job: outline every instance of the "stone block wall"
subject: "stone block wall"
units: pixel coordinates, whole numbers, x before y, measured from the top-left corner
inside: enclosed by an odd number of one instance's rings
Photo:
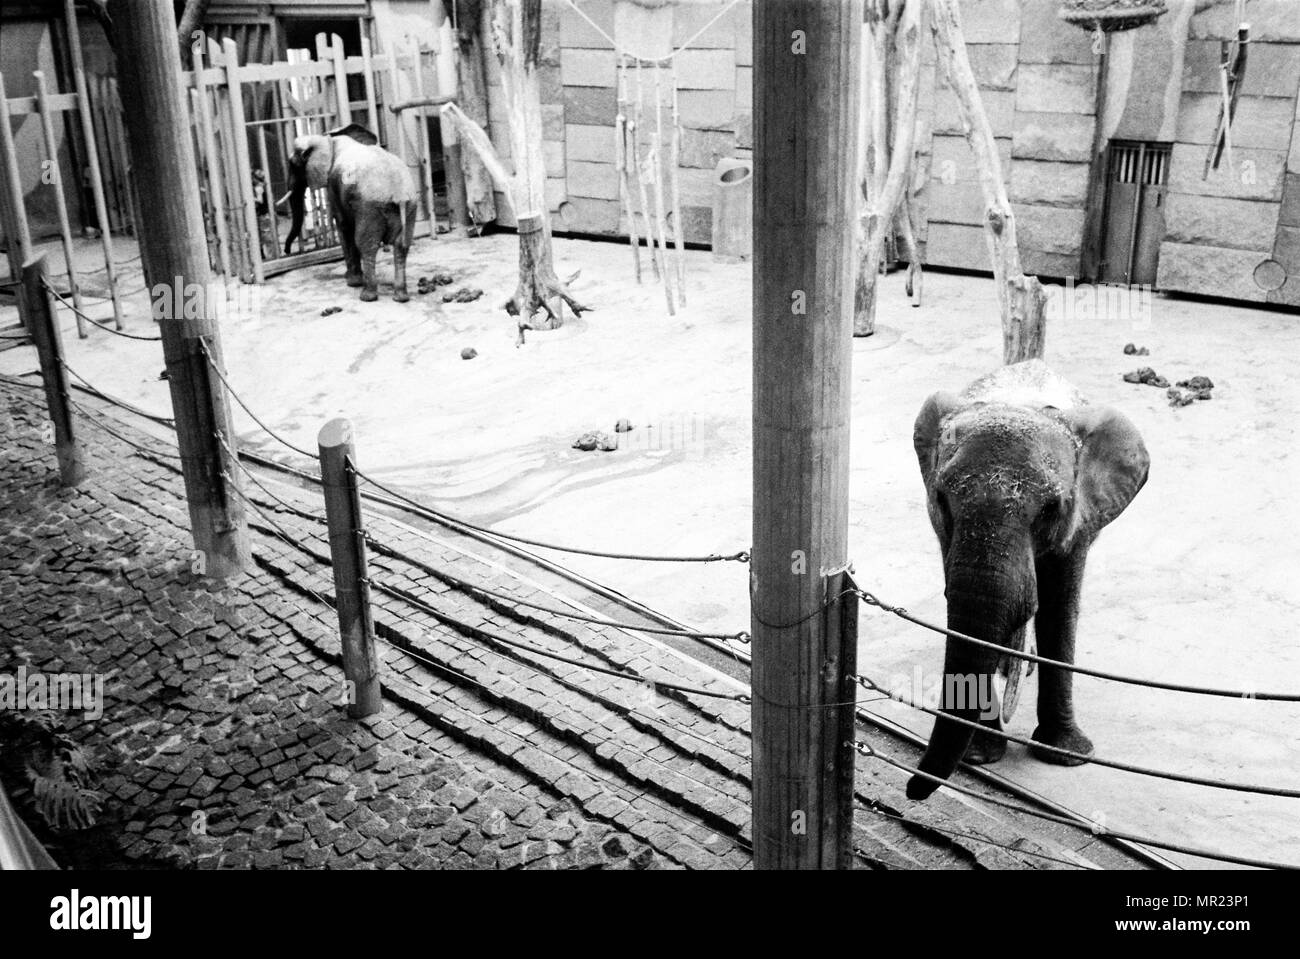
[[[1217,118],[1219,44],[1235,32],[1232,4],[1224,1],[1196,15],[1177,1],[1156,24],[1111,37],[1103,137],[1173,142],[1157,287],[1162,289],[1300,306],[1300,15],[1300,0],[1252,0],[1250,62],[1233,126],[1233,167],[1203,173]],[[691,43],[675,57],[682,131],[678,169],[684,230],[688,242],[711,241],[714,169],[719,158],[752,158],[752,3],[745,0],[708,25],[726,5],[722,0],[680,0],[655,9],[633,0],[582,0],[581,8],[595,27],[563,0],[544,0],[542,85],[548,200],[556,233],[627,235],[615,164],[618,55],[613,44],[650,60]],[[1090,156],[1097,123],[1097,49],[1091,34],[1060,19],[1055,0],[961,0],[968,53],[998,145],[1026,272],[1054,278],[1079,274]],[[982,231],[984,203],[956,106],[928,35],[923,38],[921,113],[927,124],[920,140],[914,184],[918,237],[927,265],[989,270],[988,254]],[[508,163],[509,151],[498,65],[488,56],[490,135]],[[1289,279],[1271,293],[1254,282],[1256,266],[1276,259]],[[653,69],[643,65],[643,130],[654,121]],[[671,117],[665,109],[665,161]]]
[[[1083,235],[1083,212],[1095,121],[1096,62],[1087,33],[1058,19],[1056,4],[1015,0],[966,0],[961,7],[968,54],[998,147],[1009,198],[1016,216],[1022,261],[1026,272],[1052,276],[1077,275]],[[929,143],[921,143],[920,189],[917,195],[918,232],[927,264],[982,270],[991,269],[983,229],[985,203],[953,94],[931,48],[926,50],[927,75],[922,91],[922,112],[931,118]]]
[[[1176,137],[1173,147],[1164,241],[1160,247],[1159,288],[1300,307],[1300,122],[1300,4],[1261,1],[1250,6],[1252,44],[1232,130],[1232,164],[1223,159],[1217,169],[1206,170],[1206,159],[1214,137],[1221,98],[1219,72],[1221,42],[1236,34],[1231,7],[1218,6],[1192,17],[1185,52]],[[1271,260],[1279,264],[1287,279],[1279,289],[1255,281],[1257,268],[1262,280],[1276,269],[1259,265]]]
[[[546,127],[547,196],[556,233],[627,235],[626,216],[620,206],[615,150],[619,56],[610,38],[624,51],[642,57],[642,145],[653,142],[655,69],[648,63],[688,44],[674,59],[682,131],[677,172],[686,242],[711,242],[714,171],[719,158],[752,156],[752,7],[750,1],[739,3],[710,25],[727,4],[721,0],[683,0],[653,9],[631,0],[582,0],[580,14],[562,0],[544,0],[542,34],[542,96]],[[509,156],[509,141],[498,64],[490,55],[487,71],[491,138],[505,160]],[[665,67],[660,75],[664,138],[660,151],[665,165],[669,162],[672,74]],[[665,168],[665,213],[670,225],[675,214]],[[634,94],[636,71],[628,73]],[[507,213],[499,221],[513,226]]]

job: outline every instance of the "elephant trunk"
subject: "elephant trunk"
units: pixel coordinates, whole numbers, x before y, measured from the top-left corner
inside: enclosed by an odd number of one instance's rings
[[[1033,612],[1034,583],[1030,561],[1028,582],[1021,568],[992,570],[985,566],[954,565],[949,571],[947,590],[948,629],[1005,646]],[[1001,714],[992,679],[1000,658],[998,652],[951,637],[947,638],[940,712],[973,723],[989,720]],[[972,727],[937,717],[932,735],[918,768],[933,777],[948,779],[969,747],[976,732]],[[907,784],[907,797],[916,800],[926,799],[939,787],[937,781],[914,775]]]
[[[285,243],[284,252],[286,256],[290,255],[292,244],[301,234],[305,211],[305,196],[308,185],[305,159],[295,154],[288,166],[289,189],[288,198],[291,215],[291,228]]]

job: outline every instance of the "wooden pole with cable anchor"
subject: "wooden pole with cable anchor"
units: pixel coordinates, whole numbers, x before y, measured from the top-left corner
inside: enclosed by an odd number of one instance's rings
[[[765,0],[754,8],[754,58],[753,449],[753,544],[751,562],[753,785],[754,864],[759,869],[840,869],[851,865],[854,687],[856,604],[846,604],[850,401],[853,326],[855,151],[863,0]]]

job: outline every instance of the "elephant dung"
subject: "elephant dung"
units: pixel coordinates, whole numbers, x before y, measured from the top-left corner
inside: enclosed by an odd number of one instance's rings
[[[467,347],[462,349],[460,355],[463,360],[469,360],[474,358],[478,355],[476,349],[472,347]]]
[[[1145,367],[1123,375],[1124,382],[1149,385],[1161,388],[1167,388],[1169,384],[1166,378],[1158,375],[1151,367]]]
[[[442,298],[444,302],[457,302],[466,303],[475,301],[483,295],[483,291],[481,289],[469,287],[464,287],[456,291],[445,293]]]
[[[618,441],[616,437],[612,437],[605,433],[596,431],[591,431],[582,435],[573,443],[571,447],[584,451],[590,451],[598,449],[605,451],[613,451],[618,449]]]
[[[629,419],[624,418],[618,420],[615,425],[615,431],[618,433],[630,432],[633,427]]]
[[[1207,393],[1214,388],[1214,384],[1208,377],[1201,375],[1197,375],[1188,379],[1177,382],[1177,386],[1200,392],[1203,391]],[[1209,399],[1208,394],[1204,397],[1197,397]]]
[[[1127,343],[1124,348],[1123,351],[1125,355],[1149,355],[1149,349],[1145,347],[1138,347],[1132,343]]]

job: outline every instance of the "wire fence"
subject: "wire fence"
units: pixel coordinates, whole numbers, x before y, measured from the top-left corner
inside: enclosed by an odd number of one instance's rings
[[[1136,686],[1190,694],[1281,702],[1300,702],[1300,693],[1226,689],[1128,676],[1013,649],[931,623],[856,586],[835,595],[801,619],[781,624],[770,623],[753,614],[755,621],[771,628],[790,629],[803,624],[849,596],[929,631],[1031,663]],[[1079,753],[997,730],[920,703],[888,689],[866,675],[855,676],[860,685],[877,695],[873,699],[821,704],[769,704],[795,709],[842,707],[889,699],[944,721],[971,728],[999,738],[1083,762],[1168,781],[1225,790],[1286,798],[1300,798],[1300,789],[1218,779],[1175,772]],[[441,570],[368,537],[367,542],[380,555],[397,560],[464,591],[548,615],[630,631],[747,642],[746,632],[721,633],[642,626],[531,602]],[[669,556],[584,549],[503,533],[459,519],[427,506],[350,466],[355,478],[379,490],[401,503],[484,535],[531,546],[605,558],[686,563],[749,561],[748,551],[700,556]],[[600,666],[474,627],[464,632],[477,633],[482,641],[593,673],[607,675],[682,694],[750,703],[752,693],[723,692],[680,683],[652,680],[636,673]],[[1221,852],[1106,828],[1105,835],[1157,848],[1240,865],[1285,869],[1298,868],[1291,864]],[[1061,825],[1089,828],[1086,823],[966,789],[879,754],[866,744],[857,743],[859,752],[909,774],[931,779],[959,792]],[[328,522],[322,516],[292,504],[274,492],[241,462],[239,451],[218,432],[217,438],[241,472],[282,509],[319,523]],[[180,460],[179,454],[150,448],[134,441],[82,405],[72,403],[78,413],[100,429],[142,455]],[[264,432],[291,451],[317,460],[316,455],[293,444],[268,427],[233,390],[204,343],[202,353],[226,389]],[[272,536],[300,551],[305,548],[300,538],[286,531],[236,485],[230,473],[221,474],[251,507]],[[369,583],[377,591],[435,619],[448,620],[446,615],[407,590],[376,581]],[[93,396],[171,427],[172,421],[145,412],[98,389],[77,372],[67,368]],[[326,607],[333,604],[309,587],[303,587]],[[328,567],[329,559],[313,554]]]

